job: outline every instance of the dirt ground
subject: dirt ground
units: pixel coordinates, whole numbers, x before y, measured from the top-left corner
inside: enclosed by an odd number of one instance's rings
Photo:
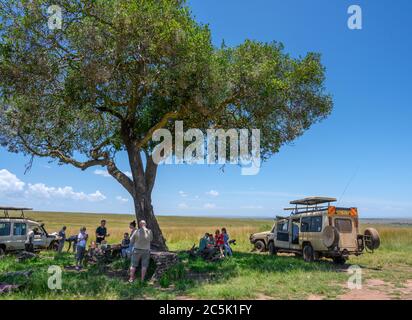
[[[338,299],[345,300],[389,300],[393,299],[412,300],[412,280],[408,280],[402,287],[396,287],[392,284],[379,279],[372,279],[374,280],[369,280],[363,285],[361,289],[353,289],[338,297]]]

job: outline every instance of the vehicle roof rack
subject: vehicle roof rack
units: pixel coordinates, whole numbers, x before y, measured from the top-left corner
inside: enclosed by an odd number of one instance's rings
[[[20,218],[25,218],[24,213],[24,211],[29,211],[33,210],[32,208],[28,208],[14,207],[4,207],[0,206],[0,210],[3,210],[5,218],[12,218],[9,215],[8,211],[21,211],[21,215]]]
[[[290,204],[299,205],[305,205],[307,206],[312,205],[316,205],[325,203],[336,202],[337,200],[336,198],[324,197],[308,197],[303,199],[291,201]]]

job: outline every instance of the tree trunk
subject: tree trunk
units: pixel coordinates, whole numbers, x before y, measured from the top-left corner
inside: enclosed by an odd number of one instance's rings
[[[143,195],[143,196],[139,194],[134,200],[135,212],[137,221],[145,220],[149,229],[152,230],[153,236],[153,240],[151,246],[153,250],[162,251],[168,251],[168,247],[167,247],[165,238],[164,238],[161,230],[157,220],[154,214],[153,209],[151,202],[151,195]]]
[[[162,234],[160,227],[153,211],[151,196],[156,177],[157,169],[157,164],[154,163],[151,156],[147,151],[144,151],[146,158],[146,165],[144,168],[141,155],[142,150],[136,147],[135,143],[131,142],[127,144],[127,149],[130,167],[131,169],[133,178],[131,194],[134,201],[135,213],[137,221],[145,220],[148,228],[153,232],[153,240],[151,246],[153,250],[163,251],[167,251],[166,241]]]

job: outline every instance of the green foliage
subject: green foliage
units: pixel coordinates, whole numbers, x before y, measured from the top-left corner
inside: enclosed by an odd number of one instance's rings
[[[283,45],[248,40],[234,48],[223,46],[219,48],[213,47],[209,28],[195,21],[184,1],[170,0],[100,0],[94,1],[44,0],[22,1],[1,1],[0,12],[0,134],[0,141],[12,151],[55,158],[64,163],[76,153],[90,159],[110,156],[127,147],[128,139],[139,142],[157,125],[173,128],[172,118],[184,120],[186,127],[208,128],[212,126],[227,128],[260,128],[262,133],[262,154],[264,158],[278,151],[282,144],[292,141],[315,123],[328,115],[332,107],[331,97],[324,92],[324,71],[319,54],[311,53],[296,60],[283,52]],[[63,8],[63,29],[49,30],[47,7],[53,4]],[[142,147],[150,150],[150,142],[144,141]],[[162,119],[169,114],[174,116],[162,123]]]

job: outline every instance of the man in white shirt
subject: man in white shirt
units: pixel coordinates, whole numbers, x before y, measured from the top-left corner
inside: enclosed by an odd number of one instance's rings
[[[25,251],[30,252],[34,252],[34,243],[33,245],[35,233],[37,232],[37,228],[32,228],[34,229],[29,229],[29,230],[26,237],[25,246]]]
[[[135,273],[140,261],[141,261],[141,281],[143,282],[149,265],[150,259],[150,245],[153,238],[152,231],[146,227],[146,223],[143,219],[139,223],[139,229],[133,233],[130,239],[130,245],[134,247],[131,256],[131,263],[129,283],[135,281]]]

